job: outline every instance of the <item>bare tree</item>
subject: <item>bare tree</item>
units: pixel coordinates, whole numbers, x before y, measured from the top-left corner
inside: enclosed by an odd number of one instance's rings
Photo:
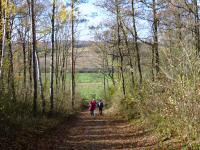
[[[135,4],[134,0],[132,0],[131,3],[132,13],[133,27],[134,32],[133,36],[135,49],[136,49],[137,61],[138,68],[140,80],[140,84],[142,84],[142,80],[143,80],[142,76],[142,72],[140,58],[140,52],[138,44],[138,36],[136,24],[135,15],[135,8],[134,4]]]
[[[42,113],[44,114],[46,110],[46,103],[44,95],[44,89],[43,84],[41,71],[40,66],[40,62],[37,50],[35,54],[37,65],[37,75],[40,85],[40,93],[42,101]]]
[[[117,29],[117,48],[119,53],[120,59],[120,67],[121,75],[123,94],[124,98],[126,95],[126,89],[125,84],[124,69],[124,58],[123,53],[121,48],[121,44],[120,29],[121,24],[120,19],[120,4],[118,0],[115,0],[116,9],[116,13]]]
[[[9,61],[9,65],[8,80],[9,90],[11,93],[11,99],[14,101],[16,101],[15,87],[14,76],[13,62],[13,58],[12,43],[11,35],[12,33],[12,23],[13,19],[11,19],[11,14],[7,14],[7,18],[6,20],[7,24],[6,33],[6,41],[9,54],[8,52],[9,57],[8,55],[9,59],[8,57]],[[7,7],[10,7],[10,1],[8,0],[7,3]]]
[[[37,106],[37,95],[38,97],[37,92],[37,66],[36,55],[35,55],[37,51],[37,47],[36,36],[35,15],[35,1],[33,0],[31,0],[31,7],[32,23],[32,47],[33,51],[32,49],[33,66],[33,73],[34,89],[33,104],[33,110],[34,116],[36,116],[37,110],[38,109]]]
[[[53,0],[52,11],[52,15],[51,19],[52,27],[51,40],[52,44],[51,53],[51,69],[50,74],[51,72],[50,79],[50,113],[53,113],[54,107],[54,59],[55,43],[55,12],[56,4],[56,0]]]
[[[199,8],[197,0],[192,0],[192,2],[194,6],[194,10],[195,24],[194,31],[195,29],[195,43],[198,57],[199,55],[200,57],[200,36],[199,21]]]
[[[4,11],[1,7],[2,10],[0,11],[4,12],[2,18],[3,22],[2,33],[2,43],[1,54],[0,69],[0,80],[4,81],[3,80],[3,65],[4,61],[5,49],[6,33],[7,23],[6,18],[7,14],[7,10],[5,9]],[[7,4],[7,0],[5,3]]]
[[[74,14],[75,8],[74,4],[75,6],[75,1],[73,0],[71,0],[71,53],[72,53],[71,57],[72,65],[71,63],[72,67],[71,73],[72,79],[72,98],[71,96],[72,100],[72,109],[74,109],[75,102],[75,98],[76,90],[75,92],[76,87],[75,76],[75,44],[74,29],[74,24],[75,18]]]
[[[2,49],[3,35],[3,16],[2,5],[2,1],[0,1],[0,63],[1,61],[2,53]]]

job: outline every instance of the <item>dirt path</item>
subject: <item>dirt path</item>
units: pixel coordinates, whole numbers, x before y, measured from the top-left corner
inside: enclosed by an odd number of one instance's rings
[[[156,138],[151,135],[143,129],[136,128],[132,126],[124,120],[116,120],[109,117],[101,116],[97,116],[96,118],[92,118],[87,112],[82,112],[79,117],[72,121],[71,123],[60,128],[56,135],[52,136],[48,142],[44,139],[39,140],[44,144],[38,146],[39,149],[55,149],[62,150],[60,149],[67,150],[128,150],[139,149],[137,150],[146,149],[151,149],[155,148],[157,142]]]

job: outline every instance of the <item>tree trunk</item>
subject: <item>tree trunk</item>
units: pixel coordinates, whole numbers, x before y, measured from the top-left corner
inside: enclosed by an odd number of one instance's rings
[[[60,75],[61,73],[62,87],[62,91],[65,92],[65,77],[66,71],[65,70],[65,66],[67,59],[67,54],[66,56],[67,52],[67,48],[66,44],[63,44],[63,48],[62,59],[62,64],[61,71]]]
[[[115,72],[114,64],[115,58],[116,57],[112,56],[112,62],[111,75],[112,82],[114,86],[116,85],[115,80],[114,74]]]
[[[23,74],[24,78],[24,89],[26,89],[26,33],[23,39],[22,45],[23,55],[23,64],[24,68],[23,72],[24,76]]]
[[[104,50],[103,55],[103,63],[102,61],[103,65],[103,81],[104,93],[104,97],[108,96],[107,95],[106,88],[106,55]]]
[[[55,0],[53,1],[52,12],[52,16],[51,20],[52,24],[52,31],[51,40],[52,44],[51,55],[51,66],[50,71],[51,69],[50,74],[51,72],[50,79],[50,114],[52,114],[54,109],[54,59],[55,43]]]
[[[199,21],[199,10],[197,0],[193,0],[192,3],[193,1],[194,9],[195,23],[195,30],[194,28],[195,32],[195,40],[196,50],[197,56],[200,56],[200,36]]]
[[[42,101],[42,113],[44,114],[46,110],[46,108],[45,110],[46,104],[44,94],[44,89],[42,80],[42,76],[40,66],[40,62],[37,51],[36,51],[35,55],[37,63],[37,68],[38,78],[40,85],[40,93]]]
[[[27,93],[26,82],[26,32],[27,30],[26,29],[28,28],[24,27],[23,24],[21,19],[20,22],[20,29],[16,30],[18,31],[18,34],[22,50],[23,58],[23,92],[24,90],[23,94],[23,98],[26,102]],[[18,57],[18,62],[19,64],[21,59],[19,55]],[[21,71],[18,71],[18,75],[20,78],[21,74]],[[18,80],[17,86],[18,85],[20,85],[20,81],[22,80]],[[24,28],[25,28],[25,32],[24,29]]]
[[[55,35],[55,51],[56,49],[55,54],[55,76],[56,84],[55,82],[56,92],[55,90],[56,94],[59,89],[57,88],[59,88],[58,85],[59,80],[58,79],[59,74],[58,73],[59,67],[58,69],[59,66],[58,61],[59,63],[58,58],[59,60],[58,54],[59,56],[58,52],[59,53],[58,49],[59,51],[59,45],[58,41],[59,43],[58,34],[58,30],[57,28]]]
[[[2,5],[2,1],[0,1],[0,61],[1,63],[2,53],[2,49],[3,35],[3,18]],[[0,69],[1,69],[1,68],[0,67]]]
[[[125,30],[121,22],[121,27],[125,40],[125,42],[126,48],[128,52],[129,64],[131,68],[131,73],[130,71],[131,77],[131,87],[134,88],[134,80],[133,67],[134,69],[133,65],[132,56],[128,41],[127,35]]]
[[[134,39],[135,46],[137,58],[137,62],[139,74],[140,80],[140,84],[142,84],[142,73],[141,66],[140,57],[140,53],[138,43],[138,38],[136,25],[135,16],[135,15],[134,0],[130,1],[132,2],[132,12],[133,26],[134,33],[135,37],[133,37]]]
[[[48,47],[47,49],[48,41],[45,49],[45,84],[46,86],[47,78],[47,53]]]
[[[124,63],[122,50],[120,46],[121,39],[120,34],[120,13],[119,4],[118,0],[115,0],[116,4],[116,9],[117,17],[116,15],[117,19],[116,17],[117,21],[117,47],[120,57],[120,69],[121,75],[122,85],[123,95],[125,99],[126,93],[125,83],[124,72],[124,66],[123,68],[124,64],[122,63]]]
[[[157,0],[153,0],[153,21],[154,19],[153,24],[153,35],[154,33],[153,37],[154,41],[153,46],[154,44],[153,49],[154,53],[155,51],[155,65],[156,73],[158,74],[160,70],[160,65],[159,67],[160,63],[159,57],[158,44],[158,23],[157,12],[156,8],[157,10],[156,4],[157,6],[156,1]]]
[[[24,28],[22,24],[23,24],[21,20],[21,29],[18,30],[19,35],[22,48],[23,56],[23,88],[26,89],[26,35],[28,31],[26,26],[25,28],[25,32],[24,29]],[[26,94],[25,92],[24,94]],[[24,32],[26,33],[23,33]]]
[[[3,84],[3,65],[4,61],[5,49],[6,33],[7,23],[6,18],[7,14],[7,10],[5,8],[3,16],[3,28],[2,43],[2,49],[1,54],[0,69],[0,79],[2,82]],[[7,5],[7,2],[6,3]]]
[[[2,71],[3,67],[2,69],[3,65],[2,66],[3,62],[3,60],[2,62],[3,58],[3,45],[4,31],[4,20],[3,22],[4,18],[3,20],[4,15],[3,14],[2,1],[0,1],[0,85],[1,83],[0,90],[0,95],[2,95],[3,85],[3,79],[1,78],[2,74]]]
[[[151,70],[152,76],[152,81],[156,80],[155,79],[154,75],[155,61],[155,52],[154,43],[152,46],[152,66]]]
[[[12,41],[11,37],[12,27],[10,15],[9,13],[7,16],[7,21],[6,36],[7,43],[9,55],[9,72],[8,76],[9,80],[9,92],[11,92],[11,100],[16,101],[15,87],[14,76],[13,60],[12,44],[12,42],[10,41]],[[9,0],[7,1],[7,5],[9,8],[9,2],[10,4]]]
[[[28,33],[27,37],[28,36],[27,42],[28,48],[27,46],[28,56],[28,64],[29,78],[29,83],[30,93],[32,96],[32,73],[33,75],[32,70],[32,44],[30,36],[31,36],[31,31],[30,29]],[[31,4],[29,0],[27,0],[28,10],[29,17],[28,18],[28,23],[31,23]]]
[[[65,52],[66,50],[65,57],[65,65],[63,77],[63,82],[64,90],[66,90],[66,86],[65,82],[66,84],[66,80],[68,65],[68,52],[69,48],[68,50],[67,45],[66,43],[66,47]]]
[[[31,91],[32,89],[32,82],[33,78],[32,80],[33,75],[32,77],[33,73],[32,74],[33,70],[31,69],[33,69],[32,64],[32,50],[30,38],[28,38],[28,61],[29,65],[27,66],[29,66],[28,71],[29,69],[29,86]]]
[[[71,57],[72,63],[72,74],[71,72],[72,80],[72,98],[71,96],[72,100],[72,108],[74,111],[75,99],[75,93],[76,95],[75,90],[76,83],[75,80],[75,47],[74,43],[75,45],[74,30],[74,20],[75,22],[74,18],[75,20],[74,13],[74,5],[75,1],[73,0],[71,0],[71,12],[72,10],[71,17],[71,47],[72,57],[71,55],[72,59]]]
[[[33,110],[34,116],[36,116],[37,110],[37,68],[36,55],[35,55],[37,51],[36,48],[37,50],[36,35],[35,20],[35,1],[33,0],[31,0],[31,7],[32,23],[32,43],[33,41],[32,46],[32,51],[33,67],[33,73],[34,89],[33,104]]]

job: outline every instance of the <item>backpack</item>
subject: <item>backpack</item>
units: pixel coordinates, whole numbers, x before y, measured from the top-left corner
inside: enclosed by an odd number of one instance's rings
[[[103,108],[103,102],[99,102],[98,105],[99,108]]]

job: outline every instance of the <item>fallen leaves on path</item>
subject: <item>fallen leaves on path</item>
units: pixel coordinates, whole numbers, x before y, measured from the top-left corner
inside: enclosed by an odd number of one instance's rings
[[[88,112],[83,112],[77,116],[67,120],[62,124],[58,126],[51,132],[40,134],[38,135],[25,132],[19,135],[17,139],[19,141],[14,141],[12,145],[4,144],[4,148],[0,143],[0,147],[2,150],[6,149],[27,150],[156,150],[181,149],[180,142],[176,140],[174,141],[170,140],[162,142],[157,137],[153,135],[151,131],[142,127],[131,125],[125,120],[115,119],[111,117],[107,116],[96,116],[96,118],[91,117]]]
[[[98,116],[95,118],[91,117],[88,112],[82,112],[78,117],[65,127],[61,131],[61,133],[57,133],[57,137],[52,137],[57,140],[52,140],[51,147],[47,147],[53,149],[77,150],[121,150],[130,150],[139,148],[140,149],[151,149],[151,147],[157,143],[157,138],[149,134],[141,128],[141,129],[135,127],[130,125],[127,121],[123,120],[115,120],[110,117],[102,116]],[[44,145],[38,145],[42,149],[46,149]]]

